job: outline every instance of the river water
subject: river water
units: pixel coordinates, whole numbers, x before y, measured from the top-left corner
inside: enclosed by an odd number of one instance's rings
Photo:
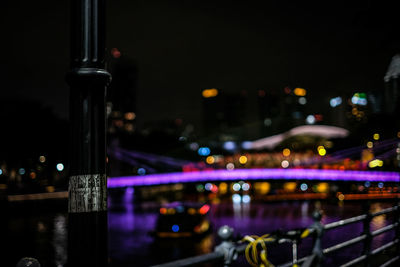
[[[359,215],[363,213],[361,202],[349,202],[337,203],[306,201],[252,202],[235,204],[230,201],[215,201],[211,205],[209,216],[214,231],[200,240],[193,240],[187,239],[162,242],[158,242],[149,234],[155,227],[160,205],[154,202],[134,202],[134,190],[128,189],[109,196],[109,248],[110,266],[148,266],[186,257],[211,252],[219,242],[218,238],[215,233],[220,226],[228,225],[234,228],[237,237],[249,234],[262,235],[278,229],[283,230],[307,227],[313,223],[311,215],[316,205],[324,211],[322,222],[327,223]],[[1,219],[1,235],[6,237],[6,248],[2,257],[6,262],[5,266],[14,266],[20,257],[28,256],[37,258],[43,266],[65,266],[67,259],[67,223],[66,200],[49,204],[39,202],[20,205],[8,209],[6,220]],[[331,245],[360,235],[364,229],[362,223],[356,223],[337,230],[328,231],[323,238],[323,248]],[[342,250],[326,260],[325,266],[337,266],[344,262],[356,257],[361,253],[362,245],[358,244],[347,249]],[[291,261],[291,249],[289,245],[284,245],[279,247],[271,247],[268,251],[269,259],[275,264]],[[371,230],[377,229],[391,223],[393,217],[383,215],[374,218],[371,224]],[[394,235],[393,231],[373,238],[373,249],[393,239]],[[306,239],[299,249],[300,257],[309,254],[311,250],[311,240]],[[371,211],[377,211],[393,205],[389,202],[372,202]],[[242,265],[245,260],[241,259],[237,265]]]

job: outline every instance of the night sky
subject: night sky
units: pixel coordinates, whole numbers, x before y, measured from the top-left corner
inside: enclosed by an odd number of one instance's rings
[[[201,123],[201,90],[207,88],[217,88],[223,92],[234,92],[247,91],[249,102],[255,101],[257,90],[261,89],[275,91],[282,90],[286,86],[307,88],[310,106],[317,112],[329,104],[320,102],[322,96],[335,96],[340,93],[383,89],[383,78],[392,57],[399,52],[400,34],[398,19],[398,6],[392,6],[382,1],[321,1],[317,2],[293,1],[251,1],[204,0],[200,1],[154,0],[109,0],[107,4],[107,55],[114,46],[121,51],[123,57],[133,60],[137,69],[137,118],[139,123],[155,120],[181,118],[186,122]],[[0,96],[4,100],[11,97],[33,99],[52,109],[60,118],[68,118],[68,89],[64,77],[69,68],[69,2],[44,0],[38,1],[15,1],[7,0],[2,2],[1,26],[3,51],[0,63],[2,84]],[[252,109],[249,114],[255,113],[256,105],[249,105]]]

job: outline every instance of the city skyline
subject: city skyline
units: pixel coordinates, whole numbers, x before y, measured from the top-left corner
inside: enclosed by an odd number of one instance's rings
[[[286,86],[307,88],[309,95],[308,102],[317,113],[324,108],[321,97],[328,99],[344,93],[377,91],[385,88],[383,79],[392,57],[397,53],[400,42],[396,30],[394,9],[374,1],[346,3],[336,3],[328,7],[292,2],[287,3],[252,1],[245,4],[234,1],[208,1],[184,3],[179,1],[159,1],[113,2],[109,1],[107,12],[107,56],[110,63],[112,49],[117,48],[123,57],[130,59],[137,69],[136,88],[137,121],[141,124],[150,121],[180,118],[185,122],[200,125],[202,121],[202,89],[217,88],[222,92],[234,95],[246,90],[248,97],[249,117],[258,112],[256,105],[258,90],[275,91],[283,90]],[[1,98],[14,97],[31,98],[51,108],[62,118],[68,118],[68,101],[69,89],[64,78],[69,68],[69,4],[64,2],[53,5],[45,1],[33,4],[27,1],[23,10],[9,0],[6,4],[6,13],[2,20],[8,40],[7,52],[1,65],[4,70],[2,79],[7,86],[1,93]],[[16,21],[11,18],[18,11],[22,19]]]

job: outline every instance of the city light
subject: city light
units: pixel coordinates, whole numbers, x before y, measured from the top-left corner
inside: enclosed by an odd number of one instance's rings
[[[294,90],[294,94],[297,96],[305,96],[306,94],[306,90],[302,88],[295,88]]]
[[[250,203],[251,199],[252,198],[248,195],[244,195],[242,198],[242,202],[245,203]]]
[[[232,196],[232,200],[234,204],[239,204],[241,201],[241,196],[238,194],[233,194]]]
[[[206,204],[204,205],[199,209],[199,213],[203,215],[204,215],[210,210],[210,206]]]
[[[215,158],[212,156],[208,156],[206,159],[207,164],[211,164],[215,163]]]
[[[172,231],[175,232],[179,232],[179,228],[180,229],[178,225],[174,224],[173,226],[172,224]]]
[[[211,183],[207,183],[205,184],[205,188],[207,191],[211,191],[211,190],[213,186]]]
[[[377,133],[376,132],[373,136],[374,141],[375,140],[379,140],[380,139],[380,135]]]
[[[31,179],[35,179],[36,177],[36,173],[32,171],[32,173],[31,171],[29,175]]]
[[[20,175],[24,175],[25,173],[25,169],[24,168],[20,168],[18,172],[19,172]]]
[[[342,98],[340,97],[336,97],[331,99],[330,100],[330,105],[332,108],[340,105],[341,103],[342,105]]]
[[[192,215],[196,214],[196,210],[193,208],[189,208],[188,210],[188,214]]]
[[[239,160],[240,164],[246,164],[248,160],[246,156],[242,155],[244,156],[240,156]]]
[[[126,120],[134,120],[136,118],[136,114],[133,112],[126,112],[124,116]]]
[[[296,189],[297,183],[295,182],[286,182],[285,184],[284,182],[283,188],[287,191],[291,192],[295,190]]]
[[[199,146],[198,143],[194,142],[192,143],[190,143],[189,148],[194,151],[198,150]]]
[[[288,168],[289,166],[289,161],[285,160],[284,159],[281,163],[281,166],[284,168]]]
[[[246,149],[247,150],[252,148],[252,142],[250,141],[243,141],[241,145],[242,149]]]
[[[202,91],[202,96],[205,98],[210,98],[214,97],[218,95],[218,90],[214,88],[210,89],[206,89]]]
[[[39,157],[39,161],[42,163],[44,163],[46,161],[46,157],[42,155],[42,156]]]
[[[226,165],[226,169],[229,170],[234,170],[235,169],[235,165],[233,163],[229,163]]]
[[[204,188],[205,189],[203,185],[201,184],[197,184],[196,186],[196,190],[199,192],[204,192]]]
[[[234,191],[239,191],[241,189],[241,185],[238,183],[234,183],[232,187]]]
[[[111,51],[112,56],[117,59],[121,57],[121,52],[117,49],[119,48],[112,48]]]
[[[244,191],[248,191],[250,189],[250,185],[247,183],[243,183],[242,186],[242,190]]]
[[[56,169],[60,172],[64,170],[64,165],[62,163],[58,163],[56,166]]]
[[[145,175],[146,174],[146,170],[143,168],[138,168],[137,173],[140,175]]]
[[[227,183],[223,182],[219,184],[219,190],[221,194],[223,194],[227,193],[228,186]]]
[[[329,184],[325,182],[321,183],[320,182],[317,186],[317,191],[321,193],[327,193],[329,190]]]
[[[302,183],[300,186],[300,188],[302,191],[306,191],[308,189],[308,185],[306,183]]]
[[[373,148],[373,142],[369,141],[368,143],[367,141],[367,147],[369,148]]]
[[[282,152],[283,156],[287,157],[290,156],[291,151],[289,150],[291,149],[286,148],[282,150],[284,151]]]
[[[198,154],[201,156],[207,156],[209,155],[211,151],[210,152],[210,148],[206,147],[200,147],[198,150]]]
[[[267,128],[268,127],[272,125],[272,120],[270,118],[266,118],[265,120],[264,118],[264,124]]]
[[[351,102],[356,105],[360,105],[364,106],[368,104],[367,103],[366,94],[364,93],[355,93],[351,99]]]
[[[314,124],[316,121],[315,117],[312,115],[308,115],[306,118],[306,123],[309,124]]]
[[[217,193],[219,190],[218,186],[213,184],[211,190],[212,193]]]
[[[176,212],[177,211],[173,208],[168,208],[167,211],[168,214],[175,214]]]
[[[266,182],[256,182],[254,185],[255,190],[259,192],[261,194],[267,194],[270,190],[270,183]]]
[[[305,105],[307,103],[307,99],[305,97],[301,97],[298,99],[298,103],[302,105]]]
[[[378,159],[377,159],[370,161],[368,164],[368,165],[370,168],[381,167],[383,166],[383,161]]]
[[[325,156],[326,154],[326,148],[325,150],[324,146],[318,146],[317,151],[318,149],[318,154],[321,156]]]
[[[236,145],[235,142],[231,141],[226,141],[225,143],[224,141],[223,148],[226,150],[231,151],[236,149]]]

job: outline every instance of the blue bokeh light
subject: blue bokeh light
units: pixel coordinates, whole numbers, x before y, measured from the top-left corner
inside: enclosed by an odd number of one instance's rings
[[[146,174],[146,170],[143,168],[139,168],[137,171],[138,174],[141,175],[145,175]]]
[[[173,226],[172,224],[172,231],[175,232],[179,232],[179,228],[180,229],[178,225],[174,224]]]
[[[300,187],[300,188],[302,191],[306,191],[308,189],[308,185],[306,183],[302,183]]]
[[[22,175],[26,174],[25,173],[25,169],[24,168],[20,168],[19,170],[19,174]]]
[[[206,147],[200,147],[198,150],[198,154],[201,156],[206,156],[210,155],[210,148]]]
[[[227,141],[223,144],[223,148],[226,150],[234,150],[236,149],[236,145],[235,142],[231,141]]]

